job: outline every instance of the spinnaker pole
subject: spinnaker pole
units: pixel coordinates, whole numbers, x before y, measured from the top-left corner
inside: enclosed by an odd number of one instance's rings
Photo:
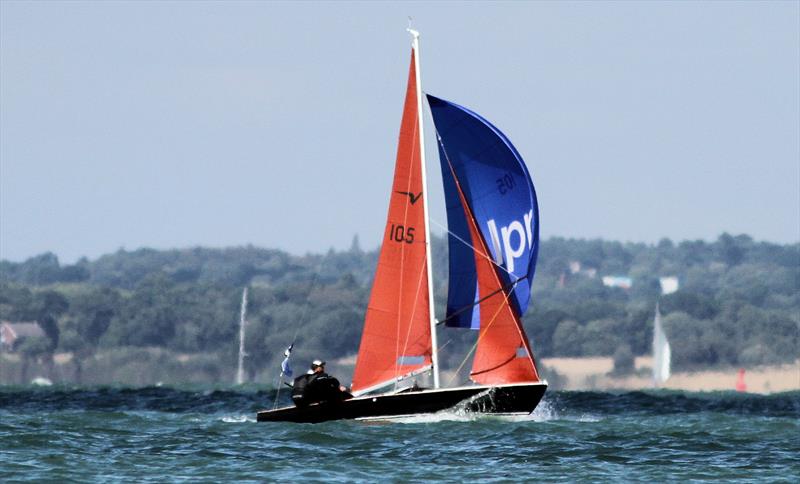
[[[426,249],[426,260],[428,288],[431,341],[432,350],[431,357],[434,388],[440,388],[437,342],[437,327],[434,308],[433,282],[432,278],[431,245],[428,210],[427,170],[426,165],[423,120],[423,109],[419,49],[419,32],[408,27],[407,31],[412,35],[412,47],[414,51],[416,83],[417,107],[419,142],[423,196],[423,206]]]

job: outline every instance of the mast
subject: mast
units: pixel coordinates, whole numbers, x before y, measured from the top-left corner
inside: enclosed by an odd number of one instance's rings
[[[437,329],[434,307],[431,252],[431,245],[428,210],[427,170],[426,165],[424,137],[422,92],[420,68],[419,47],[419,32],[408,27],[407,31],[412,35],[412,47],[415,53],[415,63],[418,122],[418,127],[420,148],[421,168],[423,195],[423,205],[426,251],[426,263],[427,271],[431,340],[431,358],[434,388],[440,388],[437,342]]]

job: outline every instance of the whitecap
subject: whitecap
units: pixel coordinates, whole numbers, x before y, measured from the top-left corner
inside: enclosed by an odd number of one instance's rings
[[[231,415],[229,416],[225,416],[221,418],[221,421],[227,423],[239,423],[252,422],[256,422],[256,419],[251,416],[245,415]]]

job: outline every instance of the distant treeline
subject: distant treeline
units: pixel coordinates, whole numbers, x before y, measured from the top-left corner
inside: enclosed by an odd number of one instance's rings
[[[121,250],[92,261],[84,259],[72,265],[61,265],[54,254],[43,254],[19,263],[0,261],[0,321],[38,321],[48,337],[23,342],[16,350],[21,356],[48,362],[54,353],[72,352],[78,378],[82,362],[98,354],[123,347],[160,348],[183,354],[215,354],[220,364],[233,365],[238,347],[238,316],[242,287],[250,286],[246,367],[252,376],[277,365],[284,347],[295,339],[299,353],[331,359],[356,353],[378,251],[361,251],[356,238],[350,250],[295,256],[276,250],[247,247],[225,249]],[[751,365],[791,361],[798,357],[798,334],[800,330],[800,244],[783,245],[754,241],[750,236],[722,234],[715,242],[687,241],[676,244],[666,238],[655,245],[555,238],[542,242],[530,309],[523,319],[537,357],[558,356],[638,355],[649,354],[655,305],[659,302],[676,369],[715,365]],[[465,330],[440,330],[443,366],[457,367],[474,341],[475,333]],[[443,239],[434,239],[435,306],[443,309],[446,296],[446,245]],[[603,285],[603,276],[627,276],[632,282],[630,289]],[[678,291],[663,296],[659,278],[677,277]]]

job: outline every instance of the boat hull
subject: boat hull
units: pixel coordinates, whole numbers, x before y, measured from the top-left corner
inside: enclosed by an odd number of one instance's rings
[[[263,422],[275,421],[303,423],[316,423],[333,420],[350,419],[389,419],[407,416],[430,414],[449,409],[463,410],[468,413],[493,414],[529,414],[535,409],[547,389],[547,382],[530,383],[488,386],[484,385],[442,389],[431,389],[390,394],[363,396],[339,402],[328,402],[301,407],[286,407],[258,412],[256,421]]]

